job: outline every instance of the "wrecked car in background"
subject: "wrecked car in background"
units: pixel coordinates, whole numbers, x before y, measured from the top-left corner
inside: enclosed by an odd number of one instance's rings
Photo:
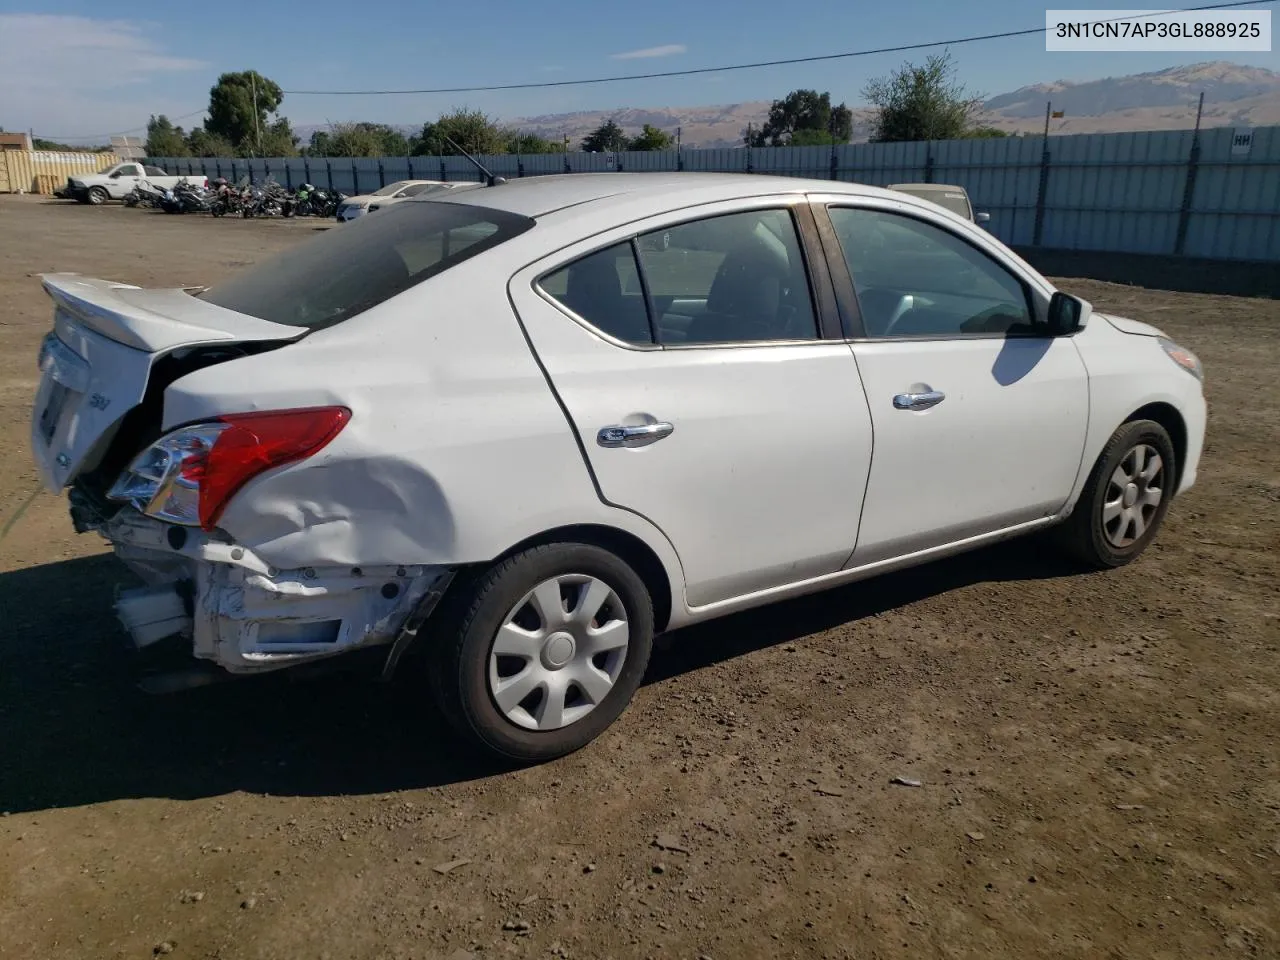
[[[991,235],[924,200],[861,185],[742,175],[571,174],[415,198],[317,237],[206,290],[152,290],[68,274],[43,277],[55,306],[54,329],[43,341],[31,441],[44,485],[68,493],[75,529],[100,532],[147,585],[121,594],[116,611],[138,645],[185,636],[197,658],[237,675],[288,667],[375,645],[387,647],[386,672],[416,640],[435,696],[458,732],[501,756],[530,762],[566,754],[592,740],[621,713],[641,682],[656,633],[1052,526],[1061,545],[1095,568],[1127,564],[1151,542],[1174,496],[1194,483],[1206,422],[1199,360],[1146,324],[1100,314],[1052,285]]]

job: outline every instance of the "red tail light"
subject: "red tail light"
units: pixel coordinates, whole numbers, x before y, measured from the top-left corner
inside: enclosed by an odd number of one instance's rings
[[[189,463],[183,471],[183,477],[199,486],[199,524],[206,531],[212,531],[230,498],[252,479],[265,471],[304,459],[318,452],[338,434],[350,419],[351,411],[343,406],[226,415],[217,419],[223,425],[207,455]]]
[[[167,522],[213,530],[226,504],[245,484],[264,471],[310,457],[331,441],[351,418],[350,410],[342,406],[228,415],[173,430],[138,454],[108,492],[108,498],[131,503],[141,512]]]

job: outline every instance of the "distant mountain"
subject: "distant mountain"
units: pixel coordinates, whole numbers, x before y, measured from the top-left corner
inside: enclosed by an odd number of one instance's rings
[[[1078,133],[1179,129],[1193,127],[1199,92],[1205,92],[1204,126],[1256,126],[1280,123],[1280,72],[1225,62],[1208,62],[1154,72],[1082,82],[1062,81],[1032,85],[987,99],[981,122],[1011,132],[1037,132],[1042,129],[1046,100],[1066,117],[1053,120],[1053,132]],[[758,127],[768,118],[769,101],[753,101],[701,107],[635,108],[537,116],[510,120],[509,125],[555,139],[567,134],[576,142],[611,117],[629,133],[637,133],[645,122],[672,132],[679,126],[685,147],[740,147],[748,123]],[[854,142],[867,140],[871,133],[872,109],[854,108]]]
[[[986,100],[980,122],[1010,132],[1040,132],[1047,100],[1066,117],[1052,120],[1052,133],[1080,133],[1186,129],[1193,126],[1199,93],[1205,92],[1204,127],[1280,125],[1280,73],[1263,68],[1216,61],[1146,73],[1079,82],[1062,80],[1027,86]],[[567,134],[575,146],[582,138],[610,118],[634,135],[647,123],[673,134],[680,128],[682,145],[691,148],[740,147],[748,124],[758,127],[768,118],[770,101],[749,101],[740,103],[692,107],[621,107],[617,109],[524,117],[503,121],[504,125],[557,140]],[[871,133],[872,109],[854,108],[854,142],[866,141]],[[301,126],[295,130],[305,141],[318,126]],[[407,134],[420,132],[421,124],[397,127]]]
[[[1082,82],[1059,81],[1055,83],[1032,85],[985,101],[985,109],[1008,119],[1043,117],[1046,100],[1051,100],[1055,110],[1064,110],[1069,117],[1097,116],[1143,109],[1191,108],[1192,119],[1200,92],[1205,92],[1206,106],[1218,107],[1239,102],[1270,98],[1280,107],[1280,75],[1267,69],[1222,62],[1211,62],[1147,73]]]
[[[646,123],[673,134],[680,128],[682,144],[687,147],[708,148],[742,146],[743,134],[749,123],[758,127],[768,116],[770,101],[754,101],[735,104],[694,107],[651,108],[621,108],[610,111],[589,111],[518,118],[505,122],[512,127],[558,140],[567,134],[575,144],[611,117],[630,134],[638,133]]]

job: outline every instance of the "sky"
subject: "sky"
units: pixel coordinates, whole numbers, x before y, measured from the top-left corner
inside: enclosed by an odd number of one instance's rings
[[[494,0],[440,4],[393,0],[366,6],[346,0],[311,0],[300,14],[283,5],[227,0],[212,8],[131,4],[0,0],[0,127],[73,142],[102,141],[111,133],[141,133],[150,115],[163,113],[184,126],[200,123],[210,87],[221,72],[254,69],[289,90],[396,89],[576,79],[807,56],[1043,26],[1045,6],[1023,0],[897,0],[891,3],[764,0],[642,0],[625,4],[606,0]],[[831,91],[834,100],[859,105],[864,84],[909,59],[920,64],[932,50],[709,75],[546,89],[440,95],[286,96],[280,111],[296,126],[355,120],[416,125],[458,105],[482,110],[499,119],[625,107],[680,107],[779,98],[799,86]],[[1042,35],[961,45],[950,48],[968,90],[991,96],[1037,82],[1117,76],[1206,60],[1228,60],[1280,70],[1279,54],[1045,53]]]

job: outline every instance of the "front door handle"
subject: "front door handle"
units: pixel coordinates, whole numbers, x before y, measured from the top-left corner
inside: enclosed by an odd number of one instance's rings
[[[641,447],[655,442],[670,435],[674,430],[674,426],[667,422],[656,422],[639,425],[615,425],[602,428],[597,435],[597,441],[600,446],[608,448],[629,447]]]
[[[937,405],[945,399],[945,392],[934,390],[930,390],[926,392],[898,394],[893,399],[893,405],[896,409],[905,410],[925,410]]]

